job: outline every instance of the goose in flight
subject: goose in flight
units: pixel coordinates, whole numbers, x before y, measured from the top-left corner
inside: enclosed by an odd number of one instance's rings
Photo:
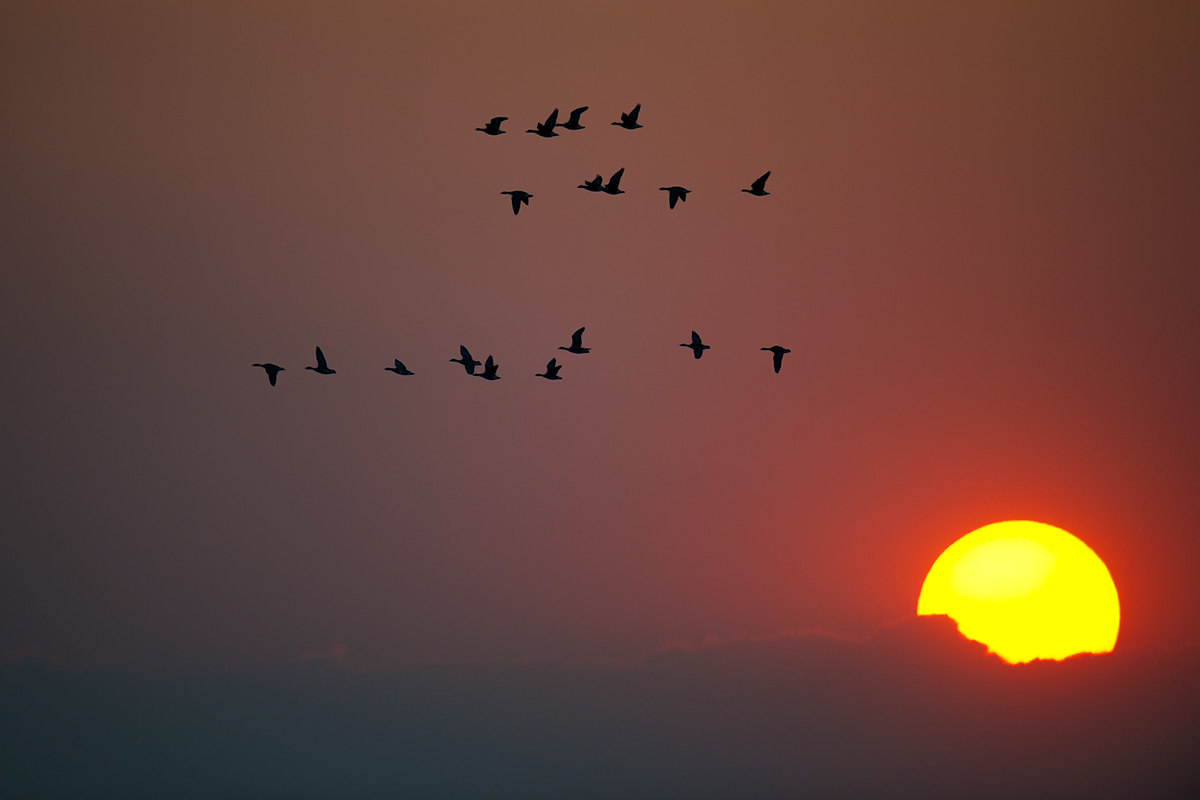
[[[507,132],[501,129],[500,124],[509,118],[502,116],[498,116],[492,118],[484,127],[474,129],[490,136],[500,135]]]
[[[460,359],[449,359],[454,363],[459,363],[465,368],[467,375],[473,375],[476,367],[482,362],[474,360],[467,348],[460,345]]]
[[[599,192],[603,191],[603,179],[601,175],[597,174],[595,178],[582,184],[577,187],[591,192]]]
[[[514,215],[518,215],[522,202],[527,206],[532,195],[522,190],[516,190],[512,191],[502,191],[501,194],[507,195],[511,195],[512,206]]]
[[[765,183],[771,174],[770,170],[763,175],[752,183],[750,189],[742,189],[741,191],[757,196],[765,196],[770,193],[765,191]]]
[[[773,353],[774,372],[779,374],[784,354],[792,352],[791,350],[778,345],[770,347],[764,347],[759,349]]]
[[[612,195],[617,195],[625,192],[619,189],[619,184],[624,172],[624,167],[616,172],[602,188],[602,192]]]
[[[660,190],[669,191],[669,205],[671,209],[674,209],[678,201],[686,202],[686,197],[690,190],[680,186],[673,186],[669,187],[660,187]]]
[[[405,365],[400,360],[396,359],[394,367],[384,367],[385,371],[391,371],[397,374],[406,376],[415,374],[407,369]]]
[[[557,123],[558,109],[556,108],[547,118],[544,123],[536,123],[535,129],[529,129],[525,132],[535,134],[545,138],[551,138],[559,135],[553,130]]]
[[[695,359],[700,359],[704,351],[711,348],[703,343],[700,336],[694,331],[691,331],[691,343],[683,343],[679,346],[687,347],[692,349]]]
[[[263,368],[265,371],[271,386],[276,386],[277,378],[278,373],[286,369],[282,367],[269,362],[267,363],[256,363],[251,366],[256,367]]]
[[[483,373],[475,376],[480,377],[486,380],[493,381],[501,378],[496,374],[498,369],[498,364],[494,363],[493,357],[489,355],[486,360]]]
[[[558,123],[557,127],[563,127],[569,130],[581,130],[586,128],[580,124],[580,116],[589,109],[588,105],[574,109],[570,113],[567,123]]]
[[[586,327],[582,327],[572,334],[570,347],[559,347],[557,348],[571,353],[578,354],[582,354],[590,352],[590,348],[586,348],[582,346],[582,336]]]
[[[630,130],[644,127],[636,122],[641,108],[640,103],[634,107],[632,111],[627,114],[621,112],[621,121],[610,123]]]
[[[545,373],[537,373],[536,377],[542,377],[548,380],[562,380],[562,378],[558,376],[558,373],[561,369],[561,365],[556,365],[556,359],[552,358],[547,364]]]
[[[306,366],[305,369],[314,371],[320,374],[326,375],[335,374],[336,370],[330,369],[319,345],[315,350],[317,366]]]

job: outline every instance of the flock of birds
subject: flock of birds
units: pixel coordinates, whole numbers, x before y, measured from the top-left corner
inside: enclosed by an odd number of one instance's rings
[[[467,348],[460,345],[460,357],[449,361],[463,365],[467,375],[490,381],[499,380],[499,366],[490,354],[483,363],[475,360]],[[580,120],[588,105],[571,110],[567,123],[559,123],[557,108],[545,120],[525,132],[548,138],[558,136],[554,129],[559,127],[572,131],[584,130]],[[590,181],[586,181],[578,187],[587,191],[615,195],[625,193],[619,187],[624,171],[621,167],[606,183],[600,174]],[[621,113],[621,119],[611,124],[630,130],[644,127],[637,122],[641,107],[639,103],[628,113]],[[519,213],[522,204],[528,206],[532,194],[522,190],[512,190],[501,193],[510,196],[514,215]],[[582,338],[585,328],[581,327],[571,335],[571,346],[557,348],[573,354],[587,354],[591,349],[582,346]],[[692,330],[690,341],[679,344],[692,350],[695,359],[700,359],[706,350],[712,349]],[[336,370],[330,368],[319,345],[315,351],[317,365],[304,367],[321,375],[336,375]],[[674,210],[677,202],[686,201],[689,190],[681,186],[659,187],[668,192],[669,207]],[[500,127],[509,117],[498,116],[492,118],[485,126],[475,129],[491,136],[507,133]],[[760,348],[772,353],[774,373],[780,373],[783,356],[792,351],[779,345]],[[543,372],[534,375],[552,381],[563,379],[558,374],[563,367],[552,357]],[[271,386],[276,386],[279,372],[285,371],[284,367],[268,362],[251,365],[264,369]],[[752,183],[751,188],[740,190],[755,196],[766,196],[765,185],[771,173],[768,171]],[[398,359],[394,359],[394,365],[383,369],[401,376],[415,375]],[[477,373],[476,368],[481,366],[483,370]]]
[[[535,127],[526,131],[546,139],[560,135],[553,129],[560,127],[574,132],[586,128],[580,122],[582,115],[590,107],[584,106],[572,110],[566,123],[558,123],[558,108],[554,109],[544,122],[535,123]],[[625,193],[619,187],[624,171],[621,167],[606,183],[598,173],[593,179],[576,187],[591,192],[617,195]],[[621,112],[621,119],[610,124],[630,130],[644,127],[637,122],[641,107],[639,103],[628,113]],[[678,185],[659,187],[660,191],[668,192],[669,208],[674,209],[678,201],[686,202],[687,196],[692,190]],[[522,204],[528,206],[533,194],[523,190],[509,190],[500,193],[510,196],[514,215],[518,215]],[[485,126],[474,129],[490,136],[496,136],[506,133],[500,126],[508,117],[498,116],[492,118]],[[768,171],[750,184],[751,188],[740,190],[755,196],[766,196],[765,184],[772,172]]]
[[[498,373],[499,365],[490,353],[484,362],[476,361],[465,346],[459,345],[460,357],[449,359],[450,363],[457,363],[463,366],[467,375],[493,381],[501,379]],[[582,346],[582,338],[586,327],[581,327],[572,334],[570,345],[556,348],[576,355],[590,353],[590,348]],[[317,365],[304,368],[325,376],[335,374],[337,370],[331,369],[319,345],[315,350]],[[679,345],[691,349],[695,359],[700,359],[706,350],[712,349],[692,330],[690,341]],[[252,366],[264,369],[271,386],[276,386],[279,372],[286,371],[284,367],[269,362],[252,364]],[[760,349],[772,353],[774,372],[779,373],[784,355],[792,351],[779,345]],[[547,364],[544,372],[534,375],[549,380],[562,380],[558,373],[563,367],[552,357]],[[398,359],[394,359],[394,365],[383,369],[404,377],[415,375]],[[475,372],[478,366],[484,367],[482,373]]]

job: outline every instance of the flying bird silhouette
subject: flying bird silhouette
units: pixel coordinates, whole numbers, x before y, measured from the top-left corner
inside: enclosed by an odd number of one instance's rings
[[[321,348],[318,346],[315,351],[317,366],[306,366],[305,370],[311,370],[323,375],[336,374],[335,370],[329,368]]]
[[[584,106],[575,109],[570,112],[569,118],[566,123],[560,123],[556,126],[571,130],[581,130],[586,127],[580,124],[580,118],[582,114],[588,110],[588,106]]]
[[[692,349],[695,359],[700,359],[705,351],[711,347],[702,343],[700,336],[694,331],[691,331],[691,343],[683,343],[679,346],[687,347]]]
[[[765,196],[771,193],[765,191],[765,184],[771,174],[770,170],[752,183],[750,189],[742,189],[741,191],[757,196]]]
[[[399,375],[411,375],[415,374],[407,369],[405,365],[400,360],[396,359],[394,367],[385,367],[384,370],[394,372]]]
[[[511,195],[512,206],[514,215],[518,215],[522,202],[527,206],[532,195],[522,190],[515,190],[511,191],[502,191],[501,194],[506,195]]]
[[[460,345],[460,359],[449,359],[454,363],[459,363],[465,368],[467,375],[474,375],[475,367],[480,365],[481,362],[474,360],[467,348]]]
[[[625,169],[623,167],[616,172],[602,188],[602,192],[612,195],[617,195],[625,192],[619,189],[619,185]]]
[[[548,380],[562,380],[562,378],[558,376],[558,373],[562,367],[556,364],[556,359],[552,358],[547,364],[545,373],[537,373],[536,377],[542,377]]]
[[[603,179],[601,175],[597,174],[595,178],[582,184],[577,187],[592,192],[599,192],[603,191]]]
[[[483,132],[488,135],[492,136],[504,134],[507,131],[501,130],[500,126],[502,122],[507,120],[509,117],[500,116],[492,118],[484,127],[474,129],[477,131]]]
[[[572,341],[570,347],[558,347],[558,349],[577,354],[582,354],[590,352],[590,348],[586,348],[582,347],[582,336],[586,327],[582,327],[574,332],[571,337]]]
[[[536,123],[535,129],[529,129],[525,132],[535,134],[545,138],[551,138],[559,135],[553,130],[557,124],[558,109],[556,108],[547,118],[544,123]]]
[[[621,112],[621,120],[610,124],[631,130],[643,127],[637,121],[641,106],[640,103],[634,107],[632,111],[627,114]]]
[[[496,374],[498,369],[498,364],[494,363],[493,358],[490,354],[485,361],[483,373],[475,376],[480,377],[486,380],[493,381],[501,378]]]
[[[792,352],[791,350],[778,345],[770,347],[764,347],[759,349],[773,353],[773,364],[775,373],[779,373],[781,368],[784,354]]]
[[[673,186],[669,187],[660,187],[660,190],[669,191],[669,205],[670,209],[674,209],[678,201],[686,202],[686,195],[692,191],[680,186]]]
[[[265,371],[271,386],[275,386],[276,385],[278,373],[286,369],[282,367],[269,362],[267,363],[256,363],[251,366],[256,367],[263,368]]]

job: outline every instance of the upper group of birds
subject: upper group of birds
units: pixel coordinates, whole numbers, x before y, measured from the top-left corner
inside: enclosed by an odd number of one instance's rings
[[[499,380],[499,365],[489,353],[484,363],[474,359],[467,347],[459,345],[460,358],[448,359],[453,363],[462,364],[467,375],[483,378],[489,381]],[[582,338],[586,327],[581,327],[572,334],[570,345],[556,348],[574,354],[587,354],[591,349],[582,345]],[[690,341],[679,345],[692,350],[695,359],[700,359],[705,351],[711,349],[696,332],[692,330]],[[324,375],[336,374],[336,370],[330,368],[320,346],[315,348],[316,366],[306,366],[305,369]],[[252,364],[252,366],[264,369],[271,385],[276,386],[279,372],[286,371],[284,367],[269,362]],[[772,353],[774,373],[779,373],[784,355],[792,351],[779,345],[760,349]],[[562,380],[558,373],[563,367],[552,357],[547,364],[544,372],[534,375],[549,380]],[[394,366],[385,367],[384,370],[403,376],[415,375],[398,359],[394,359]],[[474,370],[483,365],[483,371],[478,373]]]
[[[585,130],[580,121],[583,113],[589,110],[588,105],[571,110],[567,123],[558,123],[558,108],[554,109],[544,122],[535,123],[535,127],[525,132],[544,138],[558,137],[555,127],[572,131]],[[576,188],[592,192],[616,195],[625,193],[619,187],[624,171],[621,167],[606,183],[599,173],[590,181],[586,180]],[[642,107],[639,103],[628,113],[620,113],[621,119],[610,124],[629,130],[634,130],[644,127],[637,122]],[[674,209],[678,201],[686,202],[687,196],[692,190],[676,185],[659,187],[659,190],[668,192],[669,208]],[[508,190],[500,193],[510,196],[514,215],[518,215],[522,204],[528,206],[533,195],[525,190]],[[509,117],[495,116],[482,127],[474,129],[490,136],[497,136],[506,133],[501,126]],[[766,196],[765,185],[772,172],[768,171],[750,184],[750,188],[740,190],[755,196]]]
[[[558,123],[558,109],[553,110],[547,119],[526,132],[545,138],[558,136],[554,128],[563,128],[570,131],[584,130],[580,117],[589,107],[584,106],[572,110],[566,123]],[[449,361],[463,365],[467,375],[491,381],[499,380],[498,365],[490,354],[483,363],[475,360],[465,346],[459,346],[460,357]],[[601,174],[577,187],[588,191],[616,195],[625,193],[619,187],[624,171],[622,167],[605,183]],[[639,103],[628,113],[621,113],[621,119],[611,124],[630,130],[644,127],[637,122],[642,107]],[[571,345],[557,348],[573,354],[587,354],[591,349],[582,346],[582,338],[585,328],[581,327],[571,335]],[[685,201],[691,190],[678,185],[659,188],[668,192],[669,206],[674,209],[678,201]],[[695,359],[700,359],[706,350],[712,349],[692,330],[690,341],[679,344],[692,350]],[[317,347],[315,352],[317,365],[304,368],[323,375],[337,374],[329,366],[321,348]],[[501,194],[510,195],[514,214],[518,214],[522,204],[528,205],[531,194],[522,190],[511,190]],[[498,116],[492,118],[485,126],[475,129],[491,136],[507,133],[500,127],[509,117]],[[780,373],[783,356],[792,351],[779,345],[760,348],[772,353],[774,373]],[[544,372],[534,375],[549,380],[563,380],[558,374],[563,367],[552,357],[547,364]],[[285,371],[284,367],[268,362],[251,365],[264,369],[271,385],[275,386],[280,372]],[[752,183],[750,188],[741,190],[755,196],[766,196],[765,185],[771,173],[768,171]],[[383,369],[403,376],[415,374],[396,358],[393,365]],[[475,372],[478,366],[483,366],[482,372]]]

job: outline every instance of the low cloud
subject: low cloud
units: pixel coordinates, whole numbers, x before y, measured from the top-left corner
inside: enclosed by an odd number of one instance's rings
[[[249,677],[196,679],[139,677],[126,673],[70,673],[30,662],[0,668],[0,794],[7,796],[188,795],[202,797],[824,797],[1187,797],[1200,788],[1195,752],[1200,741],[1200,651],[1143,649],[1019,666],[1008,666],[961,637],[946,618],[920,618],[881,630],[864,641],[813,633],[662,649],[633,665],[456,665],[382,674],[313,669],[307,664]]]

